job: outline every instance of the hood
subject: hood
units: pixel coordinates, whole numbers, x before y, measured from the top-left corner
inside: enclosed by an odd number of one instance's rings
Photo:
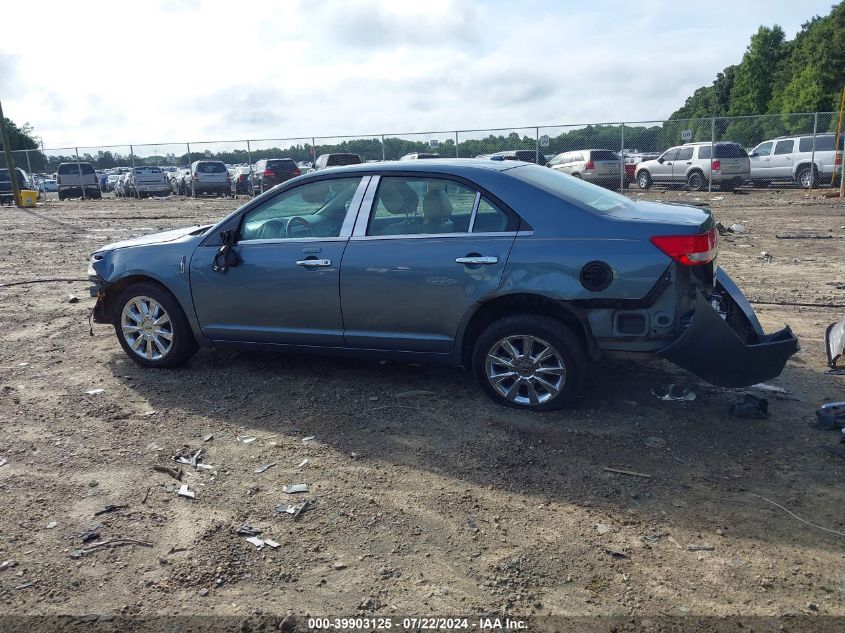
[[[210,226],[194,226],[161,232],[129,239],[109,244],[98,250],[103,251],[131,247],[165,243],[175,241],[189,235],[197,235],[208,229]]]

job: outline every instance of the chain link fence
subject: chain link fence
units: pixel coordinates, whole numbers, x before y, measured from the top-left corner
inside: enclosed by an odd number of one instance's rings
[[[818,188],[836,186],[841,176],[843,141],[835,152],[838,115],[830,112],[547,126],[326,137],[306,136],[293,138],[72,147],[13,151],[14,165],[35,176],[31,185],[47,196],[55,192],[57,171],[61,163],[90,163],[97,171],[103,192],[112,192],[118,175],[137,166],[154,166],[164,171],[168,179],[184,178],[192,163],[199,160],[224,161],[235,184],[233,193],[255,194],[256,164],[268,159],[289,158],[296,162],[299,174],[332,165],[332,159],[319,157],[340,154],[353,155],[337,161],[370,162],[432,158],[479,158],[534,162],[621,192],[629,188],[678,187],[700,190],[783,187]],[[174,184],[171,192],[187,194],[187,189]]]

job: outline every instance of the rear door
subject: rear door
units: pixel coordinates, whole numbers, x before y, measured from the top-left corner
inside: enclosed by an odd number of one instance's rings
[[[770,177],[774,179],[792,179],[794,162],[792,153],[793,154],[795,147],[795,143],[794,139],[783,139],[776,142],[770,163]]]
[[[672,167],[672,179],[677,182],[686,181],[688,171],[692,165],[693,151],[694,147],[683,147],[679,148]]]
[[[372,180],[341,265],[341,300],[344,318],[344,336],[347,347],[356,348],[439,353],[452,352],[460,322],[473,305],[498,288],[518,225],[518,218],[467,183],[424,174],[375,176]]]

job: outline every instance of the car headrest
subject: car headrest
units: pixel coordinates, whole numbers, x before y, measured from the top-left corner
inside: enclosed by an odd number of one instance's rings
[[[445,192],[441,189],[434,189],[426,194],[423,201],[423,216],[428,221],[443,221],[447,220],[451,217],[453,209],[450,201]]]
[[[385,180],[380,189],[379,196],[384,207],[392,214],[403,214],[410,213],[416,210],[419,200],[418,196],[414,191],[407,183],[397,180]]]
[[[301,196],[304,201],[310,203],[314,203],[325,202],[328,196],[329,190],[329,184],[325,181],[312,183],[303,187],[302,190]]]

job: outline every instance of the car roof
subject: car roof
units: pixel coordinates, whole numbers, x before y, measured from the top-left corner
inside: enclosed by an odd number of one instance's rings
[[[503,172],[527,163],[520,161],[494,161],[470,158],[464,159],[428,159],[424,161],[381,161],[377,163],[367,163],[328,168],[307,174],[304,178],[322,177],[322,175],[382,172],[410,172],[436,172],[449,175],[469,177],[480,170]]]

